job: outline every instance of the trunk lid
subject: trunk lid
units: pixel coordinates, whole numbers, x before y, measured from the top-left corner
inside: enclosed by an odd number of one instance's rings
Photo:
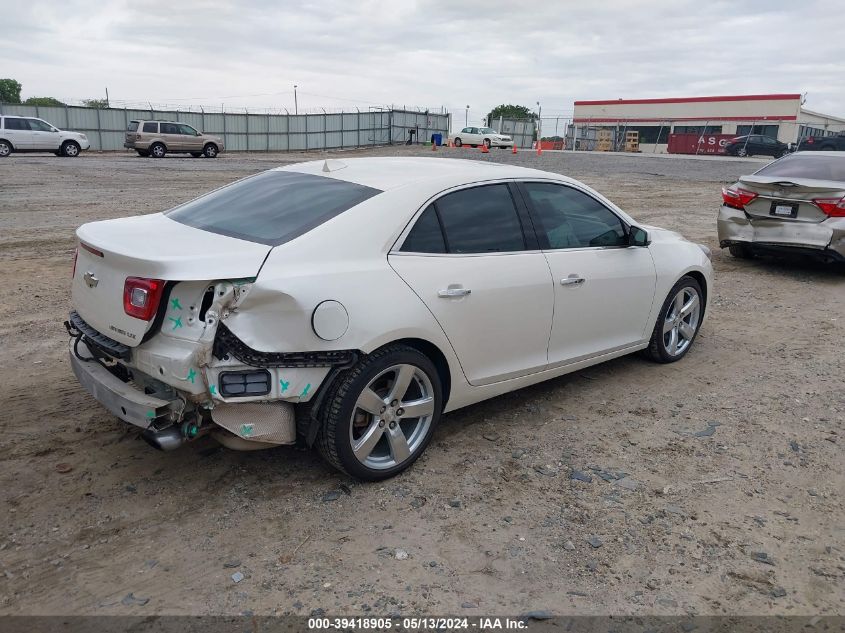
[[[126,277],[138,277],[168,281],[210,281],[256,277],[272,247],[209,232],[182,224],[158,213],[149,215],[96,222],[84,225],[77,230],[79,245],[72,290],[74,308],[87,323],[101,333],[123,344],[138,346],[154,321],[146,321],[127,315],[122,304]]]
[[[745,205],[745,211],[751,218],[794,222],[819,223],[829,218],[812,200],[823,199],[840,198],[845,196],[845,183],[833,181],[777,176],[750,175],[741,177],[738,183],[739,187],[758,194],[753,201]]]

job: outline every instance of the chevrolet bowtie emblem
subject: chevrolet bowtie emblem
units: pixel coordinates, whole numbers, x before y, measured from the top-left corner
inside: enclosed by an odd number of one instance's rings
[[[92,271],[87,271],[83,276],[85,281],[89,288],[93,288],[97,286],[99,281]]]

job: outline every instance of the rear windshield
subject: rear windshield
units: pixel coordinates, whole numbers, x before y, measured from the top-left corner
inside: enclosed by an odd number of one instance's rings
[[[127,131],[130,132],[134,132],[138,129],[139,123],[138,121],[130,121],[127,127]]]
[[[239,181],[170,210],[165,214],[171,219],[196,228],[219,234],[273,246],[292,240],[356,205],[378,194],[380,190],[353,183],[315,175],[283,171],[268,171]]]
[[[772,177],[785,177],[802,178],[845,182],[845,156],[829,156],[823,153],[815,154],[790,155],[770,164],[756,172],[756,174]]]

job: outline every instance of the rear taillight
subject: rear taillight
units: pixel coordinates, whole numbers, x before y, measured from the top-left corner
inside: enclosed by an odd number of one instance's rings
[[[741,210],[758,196],[758,194],[738,187],[730,187],[728,188],[722,188],[722,194],[724,205]]]
[[[149,322],[156,314],[165,284],[163,280],[129,277],[125,279],[124,294],[124,310],[127,315]]]
[[[74,251],[73,256],[72,269],[72,273],[71,277],[74,278],[78,255],[78,248],[75,248]]]
[[[831,217],[845,217],[845,197],[841,198],[815,199],[812,202],[826,214]]]
[[[809,137],[806,139],[806,143],[808,144],[812,144],[814,143],[814,139],[813,137]]]

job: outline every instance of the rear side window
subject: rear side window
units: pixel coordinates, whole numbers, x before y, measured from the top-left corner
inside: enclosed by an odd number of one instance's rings
[[[466,254],[521,251],[525,249],[525,242],[521,224],[512,198],[508,186],[504,184],[497,184],[466,189],[448,194],[437,200],[435,204],[445,236],[446,247],[450,253]]]
[[[760,169],[756,174],[772,177],[799,178],[845,182],[845,158],[834,156],[828,156],[824,153],[814,154],[803,154],[789,155]]]
[[[441,227],[434,206],[430,204],[421,215],[406,238],[401,249],[402,252],[427,253],[445,253],[446,249]]]
[[[525,183],[524,187],[527,192],[534,211],[535,221],[539,221],[541,238],[545,237],[549,249],[621,246],[627,246],[626,232],[622,221],[611,211],[595,199],[580,191],[566,186],[547,183]]]
[[[231,184],[166,212],[167,217],[184,224],[214,233],[272,246],[276,246],[296,238],[343,212],[380,193],[380,190],[332,178],[294,172],[268,171]]]
[[[6,117],[5,120],[5,129],[14,130],[30,130],[29,123],[25,119],[15,118],[10,118]]]
[[[137,121],[130,121],[127,127],[127,131],[130,132],[136,132],[139,126],[139,122]]]
[[[143,132],[146,133],[154,133],[152,134],[158,133],[158,123],[154,122],[145,122],[143,125]]]
[[[172,123],[160,123],[160,134],[181,134],[181,131],[179,125]]]

